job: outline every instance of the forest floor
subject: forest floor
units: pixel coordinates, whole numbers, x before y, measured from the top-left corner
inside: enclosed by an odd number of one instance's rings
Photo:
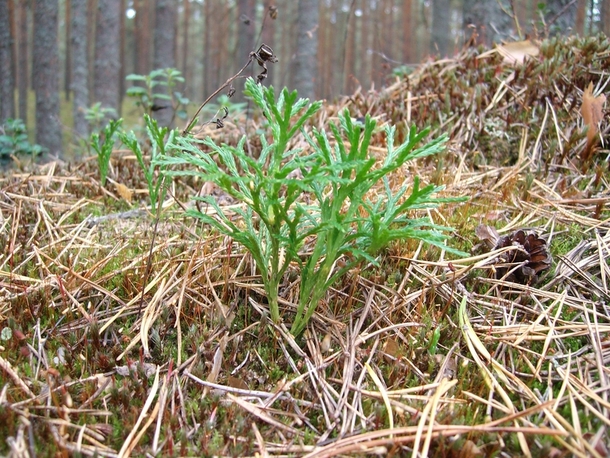
[[[333,104],[326,103],[311,124],[325,129],[345,107],[354,118],[370,114],[380,125],[395,125],[403,136],[408,125],[431,126],[430,139],[444,132],[451,137],[444,153],[407,164],[392,184],[411,184],[415,175],[426,183],[444,184],[446,196],[467,196],[469,201],[446,203],[427,214],[435,223],[454,228],[446,244],[472,254],[462,258],[413,241],[394,243],[378,257],[376,266],[364,264],[343,276],[324,297],[304,334],[295,339],[286,331],[294,315],[298,270],[290,271],[281,287],[283,323],[269,321],[260,277],[250,256],[235,242],[184,216],[183,208],[205,183],[175,182],[158,223],[146,207],[147,185],[135,157],[121,149],[113,153],[107,187],[100,186],[96,157],[72,165],[54,162],[26,170],[13,170],[0,177],[0,452],[14,457],[62,455],[113,456],[425,456],[608,456],[610,445],[610,265],[609,123],[601,95],[610,78],[610,44],[605,37],[548,41],[510,51],[519,61],[521,53],[535,54],[521,63],[505,56],[509,51],[468,49],[454,58],[427,62],[379,92],[360,91]],[[256,112],[249,120],[239,116],[227,119],[223,129],[205,131],[219,141],[234,143],[247,131],[249,140],[263,124]],[[372,155],[383,157],[386,146],[381,130],[370,147]],[[592,124],[582,107],[602,116]]]

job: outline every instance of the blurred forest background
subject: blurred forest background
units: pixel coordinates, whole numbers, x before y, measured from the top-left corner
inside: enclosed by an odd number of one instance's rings
[[[184,100],[190,99],[189,113],[247,62],[249,54],[264,43],[271,47],[279,61],[268,66],[269,74],[264,84],[298,89],[301,96],[330,99],[355,91],[381,87],[393,77],[405,75],[424,59],[450,57],[464,46],[490,46],[494,43],[565,34],[610,34],[610,0],[556,0],[541,2],[532,0],[213,0],[0,0],[0,124],[19,118],[30,133],[30,139],[40,145],[52,156],[61,156],[92,133],[92,106],[97,103],[97,112],[128,118],[138,116],[132,104],[124,103],[126,89],[143,81],[125,80],[129,74],[148,75],[157,68],[177,68],[186,81],[176,86]],[[170,122],[174,114],[171,108],[155,112],[161,122]],[[237,104],[244,101],[241,83],[230,103]],[[258,69],[250,68],[244,74],[250,75]]]

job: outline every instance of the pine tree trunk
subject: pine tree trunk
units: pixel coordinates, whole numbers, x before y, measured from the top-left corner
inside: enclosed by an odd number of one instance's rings
[[[89,126],[85,116],[85,111],[89,105],[88,74],[88,45],[87,40],[88,36],[87,29],[87,0],[71,0],[72,5],[71,44],[73,60],[71,89],[73,94],[73,108],[74,128],[75,134],[81,138],[87,138],[89,134]]]
[[[250,52],[255,51],[255,12],[255,5],[253,0],[238,0],[238,20],[236,24],[238,30],[237,43],[235,50],[234,57],[235,71],[241,68],[248,60]],[[243,93],[245,79],[239,79],[234,82],[236,92],[233,98],[235,102],[242,102],[246,100]],[[252,67],[256,73],[256,68]]]
[[[468,40],[472,34],[472,30],[468,26],[474,26],[478,35],[478,43],[491,47],[494,43],[498,43],[509,36],[513,25],[509,16],[504,13],[496,1],[490,2],[482,2],[478,0],[464,0],[463,9],[463,23],[465,38]]]
[[[146,75],[150,72],[150,26],[150,14],[148,0],[135,0],[136,15],[135,20],[136,50],[135,54],[136,58],[135,66],[137,74]]]
[[[59,86],[58,29],[58,0],[36,0],[34,14],[33,72],[36,77],[33,82],[36,95],[36,142],[48,150],[43,158],[62,156],[62,130],[60,122]]]
[[[321,3],[319,13],[319,21],[320,25],[319,32],[319,49],[325,51],[318,53],[318,61],[319,76],[318,87],[320,91],[317,95],[320,98],[327,98],[330,92],[329,77],[329,73],[327,70],[327,63],[331,57],[331,48],[329,37],[330,27],[328,26],[329,18],[328,8],[324,6],[324,2]]]
[[[112,108],[118,112],[119,99],[120,59],[120,51],[119,47],[120,41],[119,27],[120,19],[120,0],[98,0],[96,36],[95,47],[94,98],[96,102],[101,102],[102,106]]]
[[[93,76],[95,72],[95,36],[97,25],[95,20],[98,0],[88,0],[87,5],[87,17],[89,18],[88,23],[87,41],[88,45],[88,75],[92,75],[88,79],[88,91],[90,95],[90,103],[94,102],[93,98],[94,90],[94,80]]]
[[[371,56],[369,52],[372,47],[370,41],[370,23],[369,18],[370,12],[370,8],[368,0],[363,0],[362,17],[362,23],[360,44],[361,50],[359,57],[360,61],[360,82],[364,90],[368,90],[371,84]]]
[[[401,19],[402,28],[401,32],[402,42],[402,63],[409,64],[413,63],[414,56],[413,49],[413,40],[415,32],[415,28],[413,27],[412,12],[412,0],[403,0],[402,4]]]
[[[300,96],[312,99],[316,97],[316,88],[318,81],[317,56],[318,48],[319,21],[318,0],[299,0],[298,7],[298,36],[296,54],[297,56],[294,71],[294,86],[298,91]]]
[[[71,76],[72,61],[71,42],[71,27],[69,26],[71,23],[71,0],[66,0],[65,5],[65,19],[64,23],[66,24],[65,33],[65,49],[64,72],[64,84],[63,88],[66,100],[70,100]]]
[[[380,53],[382,48],[381,37],[381,15],[380,13],[381,7],[378,1],[374,9],[370,6],[369,14],[374,16],[372,30],[371,48],[372,52],[370,68],[371,83],[377,90],[381,86],[382,76],[381,64],[382,64]]]
[[[118,91],[119,95],[118,114],[120,117],[122,114],[122,105],[126,89],[126,83],[125,81],[127,65],[126,58],[126,14],[125,16],[126,8],[126,0],[120,0],[119,41],[119,82]]]
[[[606,35],[610,37],[610,1],[607,0],[602,2],[601,13],[601,23],[600,25],[602,30]]]
[[[14,90],[13,67],[12,63],[13,57],[13,41],[11,36],[9,19],[8,2],[13,0],[0,0],[0,124],[3,124],[6,119],[10,118],[14,118],[15,109],[14,104]]]
[[[548,0],[547,3],[548,13],[546,16],[548,31],[551,36],[558,35],[567,35],[571,34],[575,26],[577,9],[577,4],[571,0]]]
[[[27,122],[27,106],[29,74],[28,71],[28,32],[27,5],[23,2],[18,2],[18,25],[17,29],[18,39],[17,79],[18,93],[18,109],[19,117],[25,122]]]
[[[191,77],[190,67],[188,65],[189,49],[190,17],[191,16],[190,9],[190,0],[184,0],[183,5],[183,28],[182,55],[181,69],[183,76],[187,82],[187,86],[195,84]]]
[[[203,91],[200,99],[204,100],[208,97],[212,90],[215,80],[214,64],[216,58],[215,54],[218,52],[217,48],[212,45],[212,34],[214,30],[213,11],[211,4],[211,2],[205,2],[203,6],[204,12],[204,21],[203,46],[203,72],[204,78],[202,86]]]
[[[156,0],[154,38],[154,56],[153,65],[154,69],[171,68],[176,68],[175,55],[176,31],[176,14],[177,16],[176,4],[174,0]]]
[[[432,0],[432,23],[431,52],[440,56],[443,57],[447,56],[452,50],[451,41],[450,18],[450,0]]]
[[[176,19],[177,13],[175,0],[156,0],[154,38],[154,59],[153,63],[154,69],[175,68],[176,66],[175,58],[176,40]],[[154,112],[155,117],[161,126],[169,126],[173,120],[174,114],[170,101],[161,99],[158,99],[153,102],[159,107],[165,107]],[[163,87],[159,86],[160,90],[164,91]]]
[[[349,9],[346,25],[346,42],[344,63],[343,70],[343,75],[344,79],[343,90],[344,93],[353,93],[357,86],[357,84],[354,72],[356,47],[356,30],[357,24],[356,22],[357,18],[355,14],[355,1],[352,0],[350,10]]]

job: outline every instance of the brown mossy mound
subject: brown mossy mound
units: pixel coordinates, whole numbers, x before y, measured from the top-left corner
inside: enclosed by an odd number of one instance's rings
[[[581,118],[580,108],[583,90],[592,82],[596,88],[603,87],[608,80],[610,71],[610,40],[602,34],[591,37],[555,38],[538,43],[539,54],[526,59],[524,63],[511,63],[506,61],[501,53],[480,48],[467,48],[453,58],[427,62],[410,74],[396,79],[394,83],[379,93],[358,92],[346,99],[354,116],[370,115],[390,124],[403,125],[432,126],[431,137],[446,132],[461,149],[469,151],[474,164],[486,163],[505,165],[514,164],[527,145],[536,147],[535,155],[546,166],[561,165],[580,156],[586,144]],[[608,137],[608,123],[602,125],[602,135]]]

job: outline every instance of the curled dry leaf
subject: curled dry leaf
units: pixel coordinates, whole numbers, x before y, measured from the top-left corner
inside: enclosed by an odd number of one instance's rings
[[[479,457],[484,455],[483,451],[473,441],[468,439],[463,444],[461,448],[458,456],[461,458],[466,458]]]
[[[127,202],[131,202],[133,193],[128,187],[120,183],[115,183],[115,187],[117,194]]]
[[[603,107],[606,101],[606,97],[604,94],[594,95],[594,89],[592,81],[583,93],[583,98],[581,107],[581,111],[585,127],[588,126],[587,135],[588,143],[592,144],[599,132],[599,124],[603,118]]]
[[[529,40],[523,40],[525,41],[512,42],[497,46],[497,50],[503,57],[504,62],[508,64],[523,64],[527,58],[534,57],[538,55],[540,51],[538,46]]]
[[[475,233],[477,236],[484,244],[487,248],[488,251],[493,250],[499,240],[500,236],[496,229],[490,226],[481,224],[475,229]]]
[[[481,225],[476,228],[475,233],[487,247],[494,250],[514,246],[516,249],[505,252],[498,256],[496,260],[496,277],[508,281],[524,284],[534,284],[539,280],[539,275],[550,268],[552,261],[552,257],[546,241],[533,232],[527,233],[523,230],[518,230],[501,238],[495,229],[489,226]]]

